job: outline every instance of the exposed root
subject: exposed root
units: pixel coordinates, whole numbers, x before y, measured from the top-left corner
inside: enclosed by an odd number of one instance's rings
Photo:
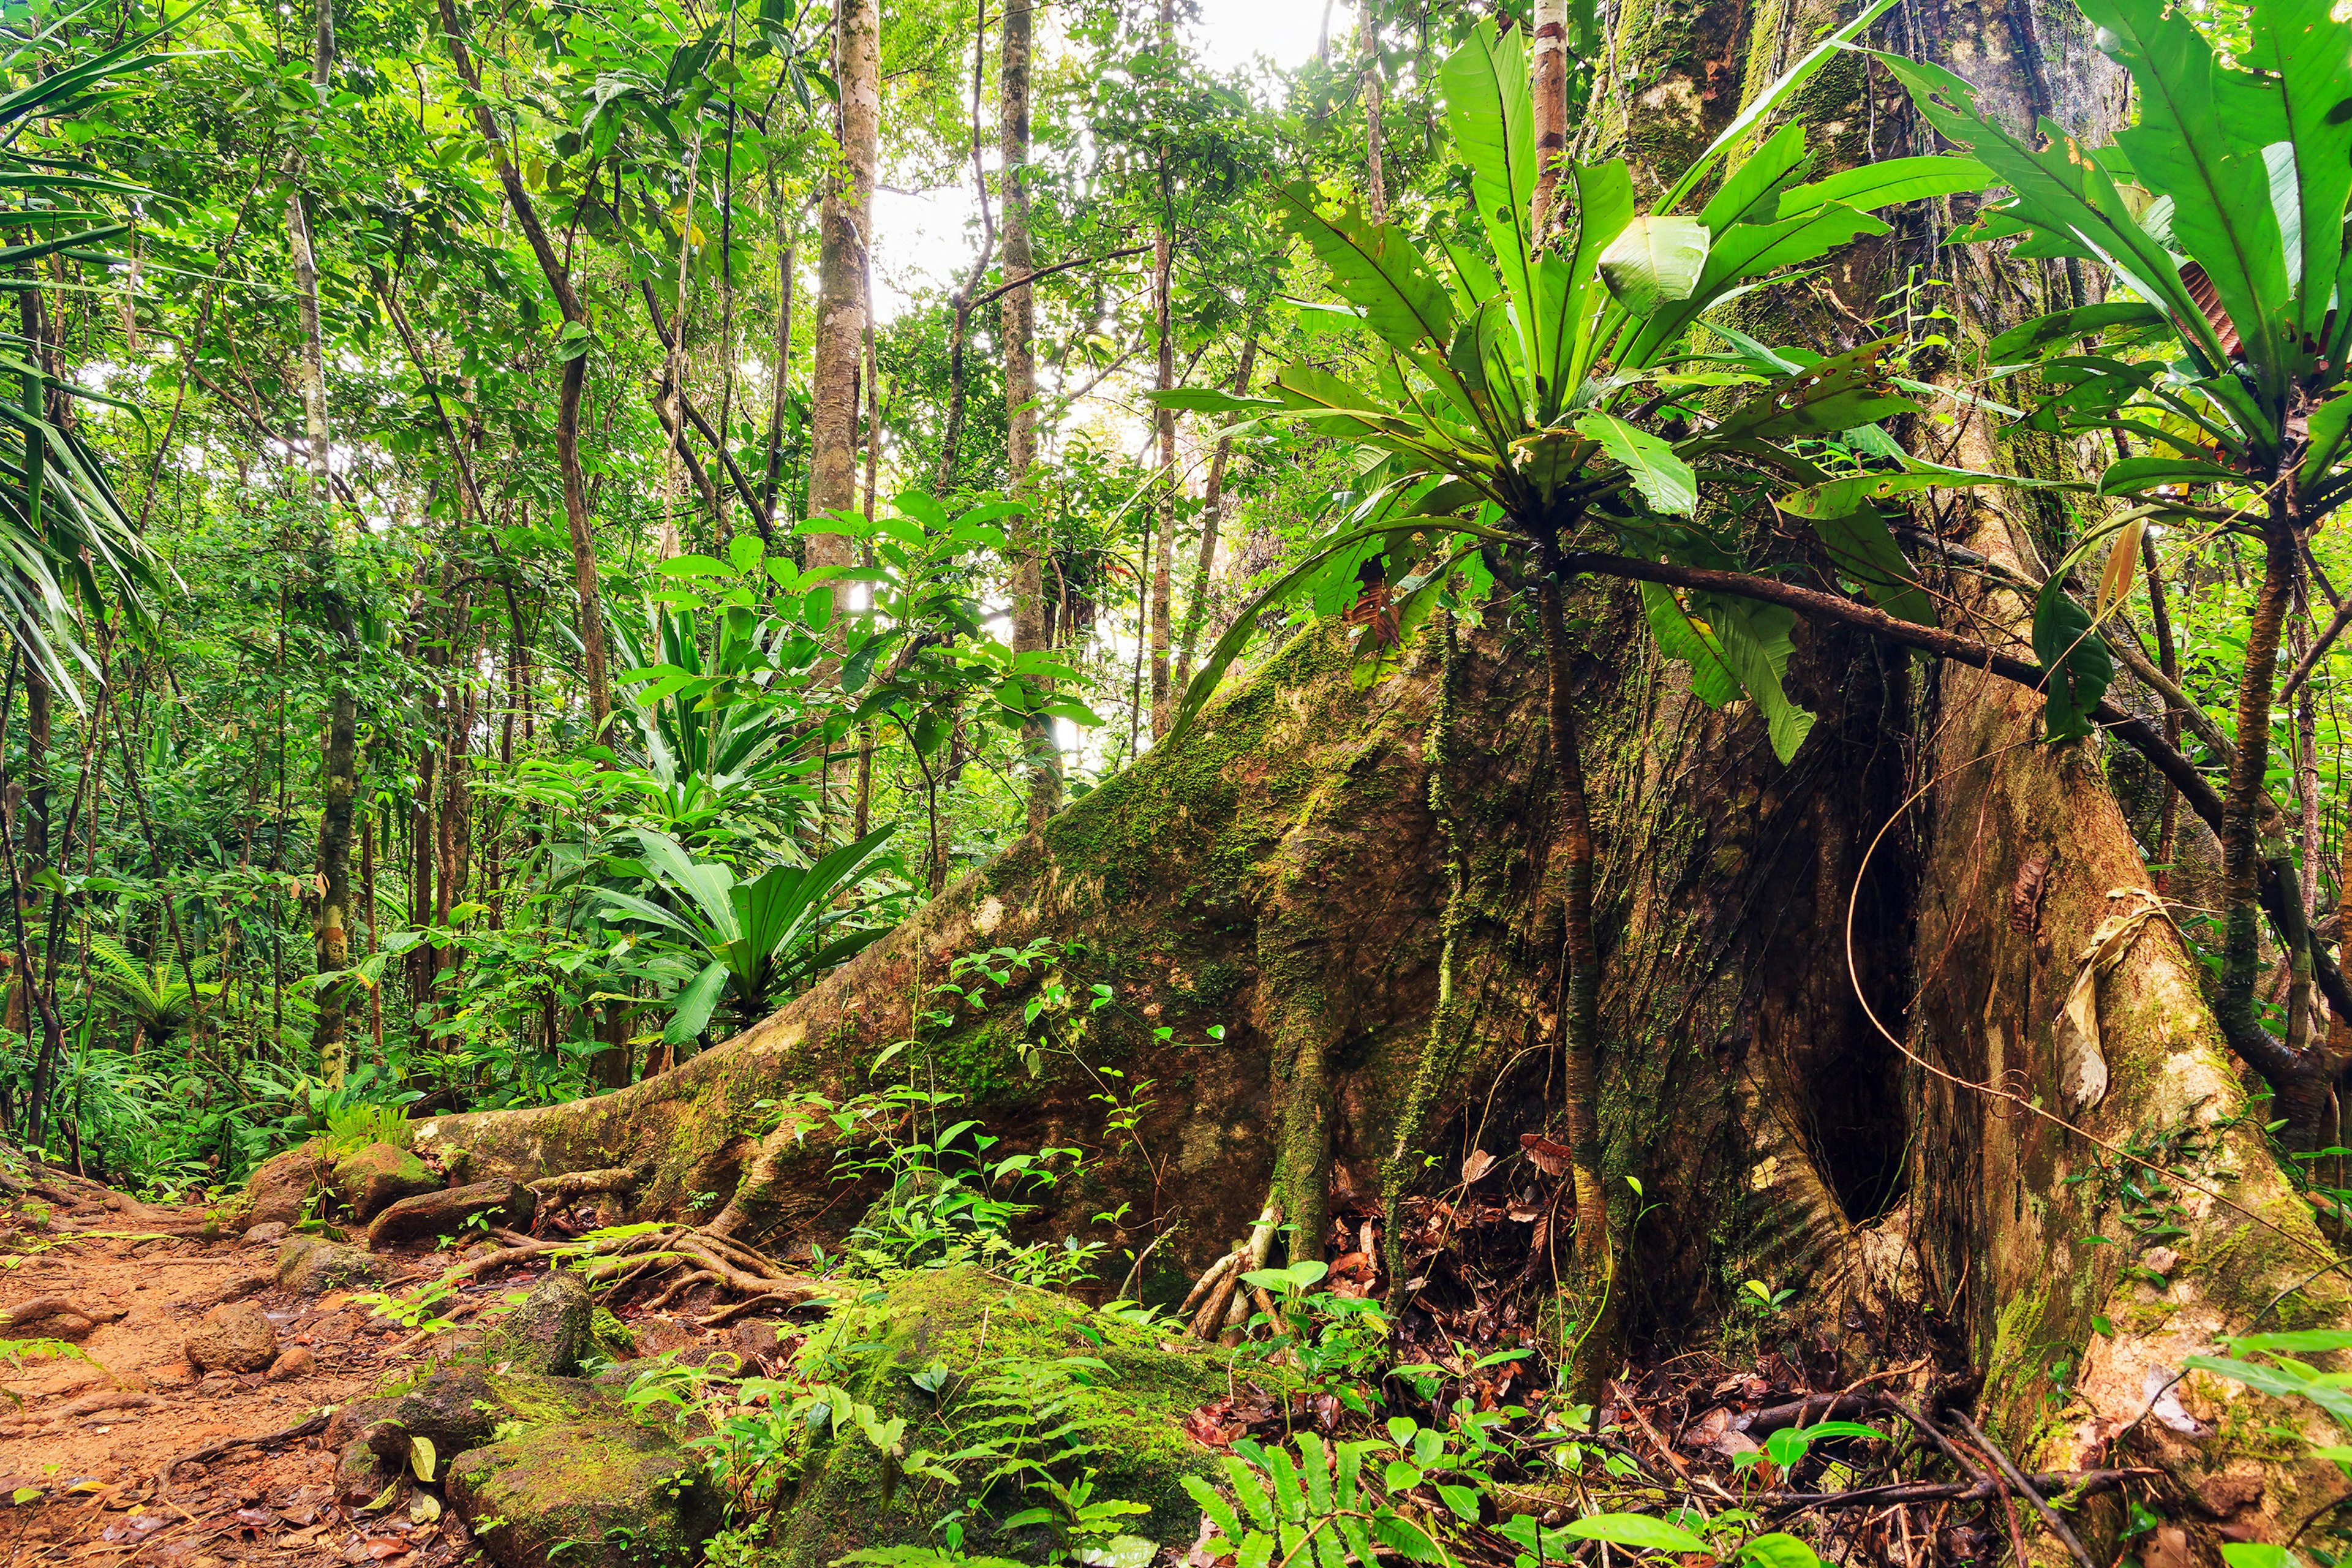
[[[102,1324],[118,1321],[127,1314],[119,1310],[83,1308],[64,1297],[39,1297],[0,1311],[0,1330],[17,1331],[42,1324],[47,1336],[70,1341],[83,1337]]]
[[[565,1173],[541,1178],[525,1184],[542,1202],[554,1203],[571,1202],[584,1196],[630,1192],[640,1183],[640,1173],[633,1168],[616,1167],[602,1170]]]

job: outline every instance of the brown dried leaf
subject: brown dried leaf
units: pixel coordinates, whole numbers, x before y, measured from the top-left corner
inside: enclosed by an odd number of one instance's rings
[[[1475,1183],[1488,1172],[1496,1163],[1496,1156],[1482,1149],[1476,1149],[1465,1158],[1462,1163],[1462,1179],[1466,1184]]]
[[[1552,1142],[1538,1133],[1525,1133],[1520,1136],[1521,1148],[1546,1175],[1559,1176],[1569,1169],[1572,1152],[1568,1147]]]

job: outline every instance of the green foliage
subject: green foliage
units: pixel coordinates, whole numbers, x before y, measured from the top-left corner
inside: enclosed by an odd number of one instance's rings
[[[1556,244],[1534,233],[1535,157],[1527,63],[1518,34],[1475,28],[1438,73],[1455,151],[1469,166],[1472,211],[1465,216],[1486,245],[1417,247],[1399,226],[1371,224],[1353,209],[1329,215],[1303,185],[1279,192],[1286,223],[1310,250],[1381,357],[1377,390],[1345,381],[1311,363],[1291,363],[1276,378],[1285,418],[1368,451],[1360,497],[1342,528],[1255,601],[1213,651],[1185,699],[1184,716],[1198,711],[1263,616],[1293,596],[1326,603],[1373,562],[1396,592],[1396,628],[1406,631],[1440,599],[1468,605],[1483,592],[1493,552],[1538,573],[1582,521],[1596,520],[1627,553],[1717,568],[1739,564],[1740,544],[1688,521],[1704,487],[1757,493],[1768,475],[1815,489],[1833,478],[1784,444],[1808,429],[1841,429],[1915,407],[1885,380],[1882,344],[1808,371],[1758,351],[1727,356],[1759,389],[1701,434],[1672,440],[1639,422],[1683,399],[1694,384],[1674,370],[1688,333],[1710,307],[1863,235],[1887,232],[1864,208],[1982,183],[1983,167],[1967,160],[1917,159],[1881,178],[1801,183],[1811,167],[1801,127],[1787,126],[1730,168],[1698,217],[1673,210],[1758,120],[1791,94],[1832,50],[1874,21],[1882,6],[1858,17],[1763,92],[1651,212],[1639,212],[1623,163],[1570,166],[1560,188]],[[1781,692],[1787,623],[1752,600],[1719,595],[1702,614],[1656,594],[1649,601],[1668,648],[1707,667],[1698,682],[1717,696],[1753,695],[1769,715],[1772,742],[1785,759],[1811,722]],[[1875,566],[1880,595],[1917,594],[1884,525],[1858,497],[1817,522],[1846,559]],[[1213,406],[1252,409],[1255,401],[1233,397]]]

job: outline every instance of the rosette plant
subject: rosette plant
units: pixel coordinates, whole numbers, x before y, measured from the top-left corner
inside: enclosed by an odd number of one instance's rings
[[[1303,184],[1281,193],[1287,223],[1326,272],[1339,311],[1370,338],[1378,380],[1366,385],[1302,362],[1282,369],[1270,399],[1198,390],[1157,395],[1164,405],[1202,411],[1257,410],[1367,449],[1360,501],[1345,525],[1235,621],[1189,689],[1179,726],[1197,711],[1267,610],[1304,594],[1327,610],[1352,599],[1367,578],[1391,586],[1394,622],[1367,629],[1368,638],[1406,630],[1446,595],[1479,592],[1496,573],[1533,584],[1533,609],[1550,681],[1549,721],[1567,870],[1556,912],[1565,937],[1564,1048],[1580,1257],[1605,1268],[1609,1247],[1592,1107],[1598,963],[1591,919],[1591,837],[1570,691],[1562,593],[1570,577],[1597,571],[1642,580],[1651,622],[1668,654],[1691,660],[1696,690],[1712,702],[1751,697],[1785,759],[1812,721],[1782,691],[1792,610],[1742,588],[1773,586],[1741,573],[1747,543],[1697,508],[1709,488],[1779,494],[1816,530],[1832,564],[1886,613],[1932,624],[1933,612],[1873,503],[1905,482],[1968,483],[1985,478],[1912,463],[1882,439],[1897,469],[1856,482],[1826,470],[1793,448],[1916,407],[1889,374],[1884,343],[1828,359],[1773,353],[1726,326],[1711,329],[1728,352],[1693,353],[1690,340],[1707,311],[1864,237],[1889,233],[1875,208],[1983,186],[1986,167],[1967,156],[1904,157],[1815,178],[1801,124],[1763,132],[1766,117],[1887,7],[1882,1],[1825,40],[1754,101],[1645,211],[1624,163],[1564,159],[1565,104],[1538,102],[1519,35],[1482,26],[1444,63],[1439,81],[1484,246],[1418,243],[1397,226],[1370,223],[1353,207],[1334,214]],[[1697,395],[1744,384],[1751,391],[1713,419],[1696,406]],[[1301,1181],[1296,1201],[1311,1204],[1315,1183]]]
[[[2344,221],[2352,184],[2352,29],[2326,0],[2253,0],[2243,58],[2222,59],[2181,11],[2154,0],[2081,0],[2100,47],[2131,74],[2138,121],[2108,145],[2088,150],[2051,122],[2022,137],[1979,113],[1970,84],[1935,66],[1883,57],[1936,131],[1981,161],[2010,194],[1982,216],[1981,237],[2017,237],[2018,256],[2074,258],[2110,281],[2107,299],[2030,321],[1989,345],[1993,363],[2039,377],[2027,426],[2082,437],[2116,453],[2097,489],[2124,501],[2076,550],[2113,534],[2124,557],[2150,521],[2239,534],[2259,546],[2264,566],[2245,630],[2232,747],[2219,748],[2227,772],[2217,821],[2224,849],[2225,955],[2216,1009],[2226,1038],[2274,1088],[2279,1112],[2298,1131],[2316,1129],[2331,1088],[2324,1044],[2273,1037],[2257,1013],[2258,904],[2266,895],[2289,949],[2307,944],[2284,839],[2263,840],[2278,816],[2263,794],[2273,718],[2352,617],[2340,613],[2281,684],[2281,634],[2309,536],[2352,500],[2352,397],[2345,364],[2352,345],[2352,261]],[[2340,1015],[2352,1006],[2333,967],[2315,964]],[[2174,774],[2190,797],[2210,785]]]

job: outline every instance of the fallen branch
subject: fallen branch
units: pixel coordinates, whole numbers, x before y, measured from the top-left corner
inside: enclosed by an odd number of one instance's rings
[[[226,1439],[199,1447],[167,1462],[156,1474],[155,1497],[168,1503],[170,1477],[182,1465],[206,1461],[245,1447],[268,1447],[324,1431],[331,1415],[324,1410],[293,1425],[268,1434]]]

